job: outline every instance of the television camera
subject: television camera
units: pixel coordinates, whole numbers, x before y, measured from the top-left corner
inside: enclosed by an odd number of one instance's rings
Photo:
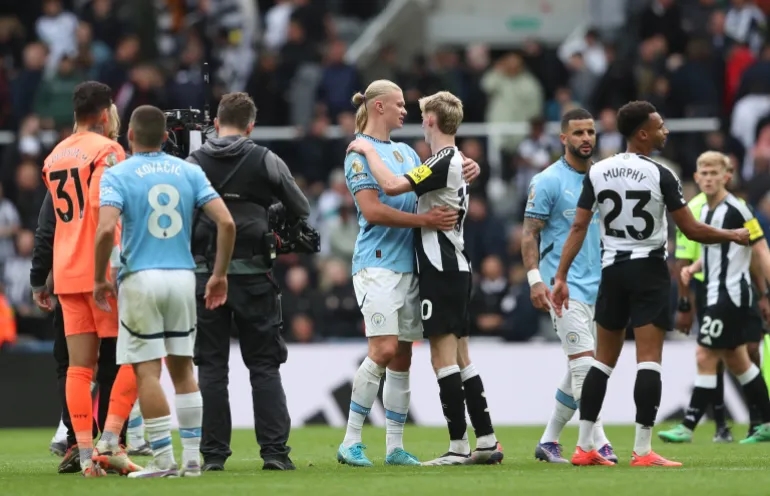
[[[279,202],[270,206],[268,210],[268,225],[275,238],[275,250],[271,255],[271,259],[280,254],[293,253],[306,253],[310,254],[320,252],[320,234],[304,220],[297,220],[291,223],[287,218],[284,205]]]
[[[205,88],[206,100],[203,111],[194,108],[165,110],[164,114],[166,118],[166,130],[169,136],[167,141],[163,145],[162,150],[166,153],[180,158],[185,159],[194,151],[200,148],[205,142],[208,137],[214,130],[211,120],[208,99],[210,92],[210,80],[208,63],[203,63],[203,76]]]

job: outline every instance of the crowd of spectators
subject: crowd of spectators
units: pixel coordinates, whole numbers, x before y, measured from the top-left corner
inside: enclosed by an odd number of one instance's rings
[[[471,332],[516,341],[554,337],[547,318],[532,308],[520,253],[522,211],[529,180],[563,153],[557,136],[547,133],[545,124],[572,107],[586,107],[601,126],[596,153],[597,160],[621,151],[625,145],[614,124],[616,108],[633,99],[651,100],[667,119],[717,117],[722,124],[716,131],[675,133],[660,157],[686,180],[692,177],[696,157],[708,148],[729,154],[738,171],[734,188],[755,207],[763,224],[770,216],[770,49],[766,35],[770,0],[650,0],[630,2],[627,23],[621,35],[590,28],[585,35],[554,46],[532,39],[505,51],[481,45],[441,49],[416,57],[409,66],[399,66],[395,47],[383,47],[374,65],[361,70],[343,60],[348,47],[387,1],[346,0],[47,0],[22,3],[0,14],[0,130],[14,131],[14,140],[3,144],[0,167],[0,278],[5,293],[0,299],[0,318],[11,308],[15,311],[19,339],[50,339],[50,325],[33,305],[28,281],[32,236],[45,190],[40,173],[42,161],[55,142],[72,131],[71,89],[85,79],[97,79],[111,85],[124,124],[133,109],[145,103],[164,108],[201,107],[208,96],[214,104],[225,91],[247,91],[259,106],[257,134],[261,126],[290,126],[296,130],[295,140],[264,142],[284,158],[313,205],[312,223],[322,232],[323,245],[320,257],[283,256],[275,270],[283,290],[285,330],[288,341],[305,342],[363,336],[363,326],[351,283],[350,262],[358,228],[354,205],[341,168],[346,146],[353,136],[354,116],[349,97],[375,79],[390,78],[405,90],[409,123],[420,123],[419,97],[440,90],[450,90],[464,101],[466,123],[530,122],[528,135],[503,137],[498,169],[491,167],[487,140],[467,137],[459,142],[462,152],[482,165],[482,176],[472,185],[470,206],[465,226],[466,243],[475,271]],[[207,96],[202,74],[204,60],[211,65],[212,94]],[[430,152],[424,141],[411,143],[424,159]],[[326,137],[331,125],[340,125],[342,137]],[[697,192],[692,184],[685,185],[688,196]]]

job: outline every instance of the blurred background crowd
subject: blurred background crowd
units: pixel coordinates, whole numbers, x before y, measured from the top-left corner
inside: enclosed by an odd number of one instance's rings
[[[420,123],[417,99],[440,90],[450,90],[464,101],[466,123],[529,123],[527,134],[506,136],[492,149],[484,136],[460,139],[461,151],[481,164],[483,174],[474,184],[464,234],[475,271],[471,333],[513,341],[555,338],[548,317],[532,309],[520,252],[521,224],[529,179],[561,156],[563,147],[545,123],[558,121],[564,111],[578,106],[591,110],[601,127],[595,155],[598,160],[625,149],[615,125],[616,108],[633,99],[651,100],[666,119],[716,118],[720,124],[712,131],[674,132],[659,159],[675,169],[685,182],[687,198],[698,192],[691,180],[697,155],[709,148],[729,154],[737,171],[731,188],[753,205],[767,230],[770,211],[770,45],[766,30],[770,0],[619,0],[624,22],[612,29],[590,27],[560,43],[548,43],[533,37],[506,47],[481,45],[438,47],[399,65],[398,47],[382,45],[375,63],[362,68],[345,61],[349,46],[384,9],[388,0],[31,0],[0,5],[0,131],[9,131],[0,144],[0,343],[29,347],[51,340],[50,324],[32,303],[28,274],[38,212],[46,191],[40,173],[43,160],[56,141],[72,131],[72,89],[83,80],[96,79],[111,85],[124,125],[135,107],[148,103],[164,109],[202,107],[208,97],[215,112],[217,98],[228,91],[248,91],[258,106],[257,140],[282,155],[313,205],[312,223],[322,232],[323,252],[316,257],[284,256],[275,269],[282,287],[286,338],[292,343],[363,337],[363,326],[351,283],[350,262],[358,228],[353,200],[346,187],[342,167],[346,146],[353,137],[353,111],[349,97],[375,79],[390,78],[405,90],[409,123]],[[259,139],[260,127],[288,126],[293,132],[291,140]],[[212,85],[209,96],[201,74],[204,60],[211,65]],[[411,143],[424,159],[430,150],[420,139]],[[335,124],[341,133],[327,135]]]

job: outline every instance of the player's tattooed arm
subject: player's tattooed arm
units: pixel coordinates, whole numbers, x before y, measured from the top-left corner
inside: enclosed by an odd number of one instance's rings
[[[523,227],[523,235],[521,245],[521,249],[524,265],[527,271],[538,269],[539,263],[539,248],[540,234],[545,225],[545,220],[527,216],[524,218]]]

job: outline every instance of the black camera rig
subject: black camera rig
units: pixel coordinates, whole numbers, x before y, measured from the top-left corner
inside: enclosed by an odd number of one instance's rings
[[[277,203],[270,206],[268,210],[268,224],[275,237],[275,255],[290,253],[306,253],[311,254],[320,252],[320,234],[304,220],[299,219],[292,222],[287,219],[285,207],[282,203]]]
[[[203,64],[203,73],[206,96],[206,101],[203,111],[194,108],[182,109],[173,109],[164,111],[166,118],[166,129],[169,135],[168,139],[163,146],[163,151],[174,156],[185,159],[194,151],[201,147],[215,129],[211,123],[208,95],[210,90],[210,81],[207,62]]]

